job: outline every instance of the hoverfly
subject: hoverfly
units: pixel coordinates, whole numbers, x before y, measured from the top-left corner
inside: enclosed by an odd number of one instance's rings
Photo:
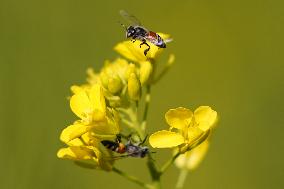
[[[146,45],[148,48],[144,50],[145,57],[150,49],[150,45],[147,42],[147,41],[161,48],[166,48],[166,43],[171,41],[171,39],[167,40],[163,40],[158,34],[152,31],[150,31],[141,25],[137,18],[132,15],[128,14],[126,11],[122,10],[120,10],[120,14],[125,20],[129,22],[130,25],[127,28],[125,25],[121,24],[126,30],[126,38],[131,38],[133,43],[134,42],[137,40],[143,41],[142,42],[140,45],[140,49],[142,45]]]
[[[119,156],[117,157],[133,157],[144,158],[148,153],[149,155],[149,148],[146,146],[141,146],[146,140],[147,136],[142,142],[137,143],[133,143],[130,137],[125,145],[121,141],[121,137],[122,136],[118,135],[115,142],[113,141],[105,140],[101,141],[101,142],[104,146],[110,150],[120,154],[122,154],[126,153],[125,155]]]

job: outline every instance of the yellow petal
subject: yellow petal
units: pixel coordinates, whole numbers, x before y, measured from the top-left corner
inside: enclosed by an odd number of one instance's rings
[[[94,131],[96,135],[117,135],[119,133],[120,129],[119,125],[118,124],[113,118],[107,117],[106,121],[102,122],[99,122],[94,125],[94,127],[93,131]]]
[[[98,144],[98,139],[96,139],[96,138],[92,136],[92,131],[85,133],[82,135],[81,134],[81,139],[84,144],[88,146],[96,146],[97,142]]]
[[[57,155],[59,158],[68,159],[76,160],[91,159],[93,158],[94,154],[93,150],[86,147],[71,146],[71,147],[66,148],[62,148],[58,151]]]
[[[114,51],[115,50],[123,56],[130,60],[134,62],[138,62],[145,61],[149,59],[157,59],[163,50],[163,48],[160,48],[153,44],[149,42],[147,42],[150,47],[150,49],[145,57],[144,53],[144,49],[145,51],[148,47],[146,45],[142,45],[140,49],[140,45],[142,42],[138,40],[134,43],[129,40],[130,41],[125,41],[118,44],[114,47]]]
[[[83,88],[79,86],[75,85],[74,85],[70,87],[71,91],[75,94],[83,90]]]
[[[140,99],[141,95],[141,84],[135,73],[134,73],[130,74],[130,75],[128,79],[127,90],[128,88],[128,94],[131,100],[136,100],[136,101]]]
[[[159,131],[153,134],[149,137],[149,141],[150,145],[154,148],[170,148],[175,147],[185,142],[183,136],[177,133],[165,130],[161,130],[163,131]]]
[[[179,168],[183,169],[184,168],[191,170],[193,170],[197,168],[200,164],[204,158],[207,152],[209,147],[209,144],[208,139],[201,144],[195,148],[190,151],[186,152],[186,153],[179,156],[175,161],[175,165]]]
[[[211,109],[211,107],[207,106],[201,106],[197,108],[194,113],[194,118],[196,123],[198,127],[204,131],[206,131],[213,126],[216,121],[217,121],[217,112]]]
[[[85,90],[79,90],[71,97],[70,101],[70,105],[71,109],[76,115],[82,119],[86,117],[86,112],[88,112],[92,111],[92,106],[87,94]]]
[[[143,50],[139,48],[139,42],[141,41],[138,41],[134,43],[130,41],[123,41],[125,42],[118,43],[114,48],[114,50],[121,54],[123,56],[132,61],[137,62],[142,61],[146,61],[147,59],[147,57],[143,54]]]
[[[60,136],[60,140],[66,143],[67,143],[75,138],[79,137],[83,134],[87,132],[93,128],[91,126],[87,126],[80,124],[74,124],[69,126],[63,130]]]
[[[74,138],[76,139],[70,140],[67,144],[70,146],[84,146],[85,145],[81,139],[78,138]]]
[[[153,71],[153,67],[150,61],[144,61],[146,62],[141,62],[140,65],[141,65],[140,68],[140,79],[141,85],[145,84],[151,77],[152,71]]]
[[[188,134],[187,139],[188,139],[187,143],[190,143],[194,141],[200,137],[203,133],[203,131],[198,127],[188,127]]]
[[[171,109],[165,114],[165,118],[167,122],[170,126],[181,130],[189,126],[190,123],[192,119],[192,112],[188,109],[181,107],[175,109]]]
[[[103,91],[101,86],[97,84],[95,84],[95,86],[94,84],[90,90],[89,95],[91,105],[92,103],[93,109],[94,110],[96,110],[102,112],[104,115],[106,111],[105,97],[104,99],[104,96]]]

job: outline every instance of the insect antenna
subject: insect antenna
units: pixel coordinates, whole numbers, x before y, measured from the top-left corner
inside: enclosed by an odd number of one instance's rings
[[[156,160],[150,155],[148,155],[148,158],[153,161],[156,162]],[[153,153],[157,153],[155,152],[149,152],[152,154]]]

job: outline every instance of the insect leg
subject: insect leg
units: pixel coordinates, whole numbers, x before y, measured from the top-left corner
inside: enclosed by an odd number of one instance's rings
[[[144,52],[145,57],[150,49],[150,46],[146,43],[145,43],[148,47]]]
[[[122,135],[120,134],[115,135],[117,136],[116,141],[118,143],[122,142],[121,141]]]
[[[148,48],[144,50],[144,55],[146,56],[148,52],[150,49],[150,47],[147,43],[145,39],[143,39],[141,44],[140,45],[140,49],[141,47],[141,46],[145,44]]]
[[[145,143],[148,137],[148,135],[146,135],[146,137],[142,140],[144,141],[142,141],[138,144],[139,146]]]
[[[136,38],[139,37],[137,35],[133,35],[132,38],[132,40],[131,40],[133,43],[136,42]]]
[[[147,44],[145,39],[143,39],[141,44],[140,45],[140,49],[141,47],[141,46],[145,44],[146,45],[148,46],[148,44]]]

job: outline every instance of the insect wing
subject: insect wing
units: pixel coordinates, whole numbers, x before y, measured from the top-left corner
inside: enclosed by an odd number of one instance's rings
[[[168,39],[164,39],[162,40],[166,43],[169,43],[173,41],[173,38],[166,38]]]
[[[131,25],[135,26],[139,25],[137,26],[141,26],[141,22],[134,16],[129,14],[124,10],[120,10],[119,12],[122,17]]]

